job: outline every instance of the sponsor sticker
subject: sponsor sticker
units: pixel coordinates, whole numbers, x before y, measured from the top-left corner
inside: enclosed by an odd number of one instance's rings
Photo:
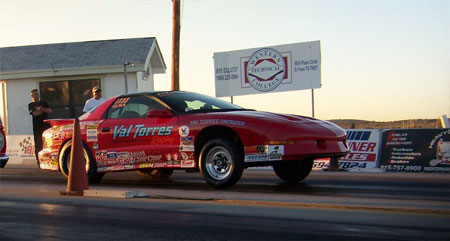
[[[265,161],[269,160],[268,159],[268,155],[266,154],[247,154],[249,155],[245,155],[245,161],[248,162]]]
[[[187,137],[189,134],[189,127],[185,125],[180,127],[179,128],[179,135],[183,137]]]
[[[192,136],[188,136],[184,137],[181,137],[180,140],[181,145],[193,145],[194,143],[194,137]]]
[[[122,98],[117,100],[112,107],[112,108],[116,109],[117,108],[123,108],[129,100],[130,98],[128,97],[126,98]]]
[[[86,136],[87,134],[87,142],[98,142],[98,134],[97,129],[98,125],[87,125]]]
[[[263,153],[267,153],[268,147],[267,145],[260,145],[258,146],[246,146],[245,149],[245,153],[248,154]]]
[[[182,160],[181,163],[181,167],[184,168],[191,168],[195,167],[195,161],[193,160]]]
[[[195,146],[193,145],[180,145],[179,148],[180,151],[188,151],[192,152],[195,151]]]

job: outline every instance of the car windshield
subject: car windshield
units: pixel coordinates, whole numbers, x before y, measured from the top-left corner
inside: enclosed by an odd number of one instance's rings
[[[218,112],[240,110],[245,110],[241,107],[228,102],[205,95],[189,92],[160,92],[154,95],[169,106],[175,111],[179,113],[183,113],[190,112],[188,113],[197,112]]]

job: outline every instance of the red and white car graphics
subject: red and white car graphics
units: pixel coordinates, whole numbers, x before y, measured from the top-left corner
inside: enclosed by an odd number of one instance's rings
[[[4,168],[7,163],[9,159],[8,155],[6,153],[6,137],[3,125],[1,119],[0,120],[0,168]]]
[[[303,179],[310,173],[314,159],[322,157],[340,157],[348,152],[344,130],[332,123],[302,116],[286,115],[250,110],[207,96],[191,92],[171,91],[136,93],[110,98],[94,110],[80,117],[80,127],[84,145],[84,153],[89,180],[93,182],[99,182],[104,173],[116,171],[135,170],[141,175],[160,177],[168,177],[174,169],[196,169],[201,171],[206,182],[218,188],[226,188],[236,183],[240,178],[244,169],[253,166],[273,166],[276,174],[285,181],[297,182]],[[44,148],[39,154],[42,169],[60,171],[67,176],[70,151],[73,120],[47,120],[53,127],[44,132]]]

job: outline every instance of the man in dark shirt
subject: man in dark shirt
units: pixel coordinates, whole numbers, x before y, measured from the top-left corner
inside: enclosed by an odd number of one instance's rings
[[[31,116],[32,114],[33,130],[34,139],[35,147],[35,153],[38,166],[40,165],[38,157],[38,153],[43,149],[42,134],[47,128],[51,127],[51,125],[43,122],[46,119],[48,119],[48,113],[52,113],[52,109],[49,106],[46,101],[40,99],[39,93],[37,89],[30,90],[30,95],[32,99],[32,102],[28,104],[28,109]]]

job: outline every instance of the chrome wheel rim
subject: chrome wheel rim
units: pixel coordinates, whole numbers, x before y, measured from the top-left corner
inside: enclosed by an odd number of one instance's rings
[[[232,171],[233,167],[233,162],[231,154],[225,148],[218,146],[220,147],[213,147],[208,153],[206,157],[205,165],[206,169],[210,176],[217,180],[223,180],[229,177]]]
[[[83,153],[85,160],[85,167],[86,173],[88,173],[90,164],[89,162],[90,162],[88,154],[85,149],[84,151],[83,149]],[[66,156],[67,175],[69,175],[70,169],[70,159],[71,153],[70,150]]]

